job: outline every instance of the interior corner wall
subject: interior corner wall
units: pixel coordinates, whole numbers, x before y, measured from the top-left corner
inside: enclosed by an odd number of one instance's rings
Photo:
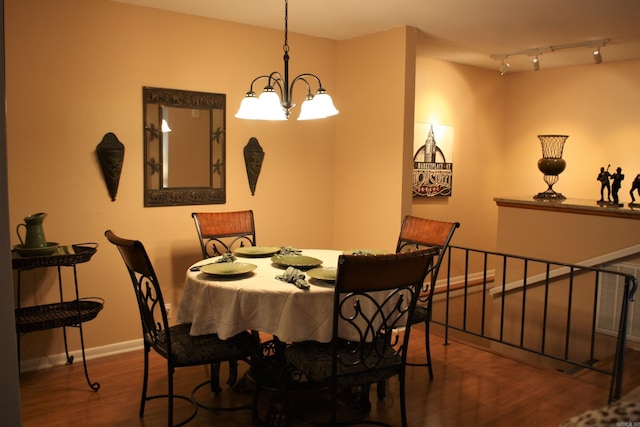
[[[406,118],[413,108],[413,80],[407,82],[407,74],[412,76],[415,58],[415,30],[404,26],[387,31],[339,42],[338,51],[338,82],[341,106],[341,111],[337,126],[335,165],[335,214],[334,241],[337,248],[369,248],[393,250],[407,201],[404,165],[408,140]]]
[[[495,250],[498,211],[493,199],[501,195],[502,180],[502,152],[505,89],[504,82],[496,72],[436,59],[420,54],[416,61],[415,108],[415,122],[445,125],[453,128],[453,169],[452,192],[451,197],[413,197],[412,215],[446,221],[457,221],[462,224],[454,236],[451,244],[487,250]],[[429,41],[421,36],[418,51],[427,49]]]

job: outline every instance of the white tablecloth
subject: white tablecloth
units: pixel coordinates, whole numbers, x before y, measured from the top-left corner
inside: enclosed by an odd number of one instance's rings
[[[192,323],[191,335],[199,335],[217,333],[221,339],[227,339],[243,331],[256,330],[277,336],[281,340],[287,342],[310,340],[329,342],[332,334],[332,320],[334,289],[333,284],[306,278],[311,288],[303,291],[292,284],[275,279],[277,275],[283,274],[284,269],[273,265],[270,258],[241,258],[237,260],[257,265],[257,269],[251,273],[235,278],[222,278],[201,272],[187,271],[184,289],[177,316],[177,322]],[[322,267],[336,267],[338,256],[343,252],[332,250],[303,250],[302,255],[318,258],[323,261]],[[193,265],[200,265],[212,262],[212,260],[203,260]]]

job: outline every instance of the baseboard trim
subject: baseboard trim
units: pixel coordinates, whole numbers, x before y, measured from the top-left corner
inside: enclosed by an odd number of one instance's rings
[[[85,349],[85,356],[87,360],[110,356],[137,350],[143,349],[143,339],[134,340],[117,343],[104,346]],[[44,357],[25,360],[20,362],[20,373],[27,372],[50,368],[56,366],[65,365],[67,361],[66,353],[61,353],[54,355],[49,355]],[[76,350],[69,353],[74,358],[74,363],[78,362],[82,363],[82,350]]]

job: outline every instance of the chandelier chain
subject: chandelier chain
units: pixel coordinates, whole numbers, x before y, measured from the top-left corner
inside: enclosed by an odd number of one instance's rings
[[[288,40],[288,0],[285,0],[285,25],[284,38],[284,42],[283,49],[285,53],[288,53],[289,49]]]

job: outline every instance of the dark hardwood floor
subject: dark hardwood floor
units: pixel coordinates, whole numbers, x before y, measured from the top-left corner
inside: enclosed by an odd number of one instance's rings
[[[511,427],[516,426],[556,426],[566,419],[585,410],[606,405],[610,377],[592,372],[581,372],[571,375],[536,367],[496,355],[456,341],[444,347],[442,338],[432,334],[432,354],[435,378],[429,381],[426,367],[407,367],[408,417],[410,427],[471,426]],[[166,400],[148,402],[144,418],[138,417],[142,372],[142,350],[124,354],[87,361],[91,379],[102,384],[98,392],[91,391],[85,380],[81,359],[70,365],[21,374],[22,417],[24,427],[87,426],[166,426]],[[200,409],[196,418],[188,426],[253,426],[250,410],[223,412]],[[389,382],[387,399],[377,402],[373,393],[371,417],[399,425],[397,380]],[[176,376],[176,392],[188,395],[194,386],[207,379],[209,371],[203,367],[177,369]],[[626,359],[623,394],[640,385],[640,357],[631,350]],[[163,393],[166,389],[166,363],[153,353],[150,376],[150,393]],[[423,331],[415,327],[412,334],[413,351],[409,358],[418,362],[423,356]],[[224,397],[235,401],[250,400],[251,394],[225,390]],[[177,403],[177,420],[190,410],[184,403]],[[198,393],[206,401],[207,389]],[[225,363],[222,374],[227,371]]]

